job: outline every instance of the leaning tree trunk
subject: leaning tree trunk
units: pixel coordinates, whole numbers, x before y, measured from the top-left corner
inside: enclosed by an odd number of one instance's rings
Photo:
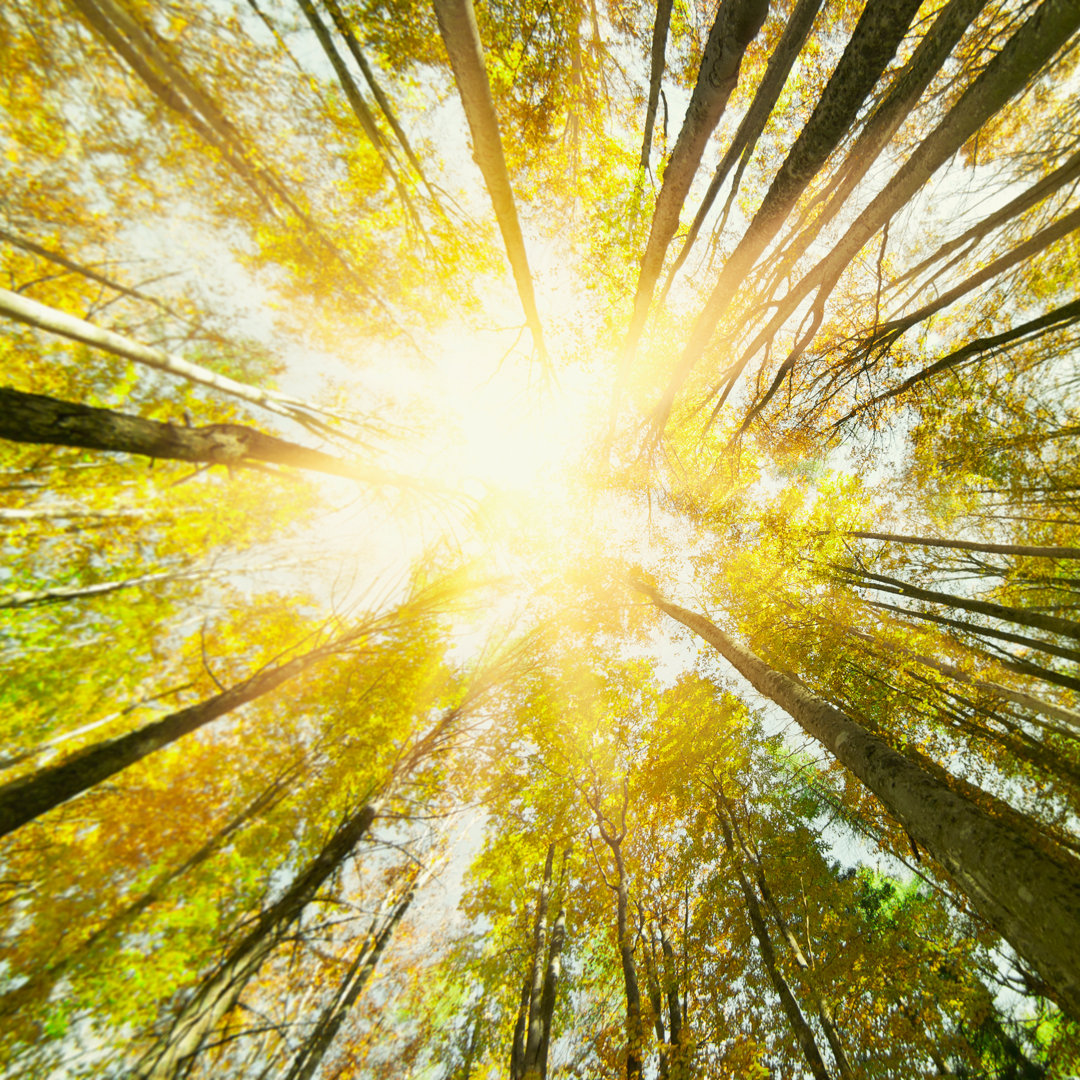
[[[768,0],[722,0],[711,29],[683,125],[666,167],[641,265],[630,326],[624,348],[623,367],[631,360],[648,314],[649,306],[668,246],[678,227],[680,214],[708,141],[723,114],[727,102],[737,83],[740,68],[747,47],[757,34],[768,12]]]
[[[43,767],[0,786],[0,838],[140,760],[218,718],[269,693],[344,647],[356,634],[352,633],[277,666],[263,670],[211,698],[168,715],[126,734],[94,743],[55,765]]]
[[[526,319],[532,333],[535,346],[542,356],[546,356],[543,335],[535,300],[534,288],[502,146],[498,123],[471,0],[434,0],[435,11],[472,138],[474,159],[479,167],[493,205]]]
[[[912,838],[946,869],[977,910],[1054,991],[1070,1016],[1080,1016],[1080,864],[1063,854],[1056,858],[1019,838],[1013,830],[861,726],[737,644],[706,618],[666,601],[652,587],[637,584],[660,610],[692,630],[724,656],[758,691],[780,706],[874,793],[890,815],[902,825]]]
[[[229,423],[187,427],[0,387],[0,438],[22,443],[65,446],[230,467],[267,463],[343,477],[366,483],[404,487],[423,486],[420,482],[371,466],[347,462],[326,453],[266,434],[248,426]]]
[[[653,132],[665,62],[665,54],[673,0],[658,0],[652,38],[649,91],[640,163],[640,169],[647,170],[650,162]]]
[[[406,913],[415,895],[415,884],[393,908],[385,924],[380,929],[373,925],[332,1000],[323,1012],[315,1028],[293,1060],[284,1080],[311,1080],[341,1027],[375,970],[399,923]]]
[[[659,302],[663,304],[674,278],[685,262],[725,180],[737,160],[739,161],[721,220],[721,229],[739,188],[742,175],[811,29],[823,0],[798,0],[779,41],[769,57],[768,65],[752,101],[720,163],[700,204],[685,239],[664,283]]]
[[[982,126],[1028,84],[1080,25],[1080,5],[1074,0],[1044,0],[1038,9],[1024,22],[931,133],[921,143],[821,261],[785,294],[769,324],[757,335],[732,368],[727,380],[726,394],[750,359],[767,344],[810,294],[816,293],[813,310],[819,318],[827,297],[864,246]],[[1080,226],[1080,210],[1054,223],[920,310],[877,329],[871,345],[891,339],[971,290]],[[706,345],[731,296],[714,291],[703,313],[704,323],[697,325],[672,386],[681,385]],[[806,335],[779,369],[768,389],[750,412],[744,425],[769,401],[809,342],[811,335]]]
[[[378,812],[379,801],[364,804],[340,826],[318,854],[279,899],[261,914],[253,926],[230,951],[225,959],[185,1003],[159,1046],[144,1057],[133,1074],[139,1080],[169,1080],[184,1072],[216,1024],[234,1007],[247,983],[260,967],[320,888],[336,871],[368,831]]]
[[[990,554],[1001,554],[1026,557],[1060,558],[1073,560],[1080,559],[1080,548],[1047,546],[1032,546],[992,543],[983,541],[970,541],[955,539],[943,539],[891,533],[867,531],[847,531],[846,536],[912,545],[973,551]],[[1080,309],[1080,300],[1076,304]]]
[[[561,907],[552,930],[547,970],[545,976],[541,1007],[542,1034],[537,1056],[540,1080],[546,1080],[553,1017],[559,980],[561,975],[561,956],[566,934],[566,909]]]
[[[64,337],[148,367],[210,388],[301,422],[323,411],[315,406],[281,393],[242,383],[170,354],[161,349],[136,342],[117,333],[55,309],[19,294],[0,288],[0,315],[19,321],[58,336]],[[5,411],[11,406],[5,402],[2,407]]]
[[[863,103],[890,62],[920,4],[918,0],[879,0],[866,5],[851,37],[812,114],[780,168],[755,216],[724,267],[710,296],[695,322],[674,375],[657,412],[657,427],[665,423],[676,393],[706,348],[717,325],[733,301],[737,291],[766,247],[774,238],[799,197],[849,130]]]
[[[736,875],[743,896],[753,933],[757,941],[763,966],[776,993],[812,1075],[818,1080],[831,1080],[822,1058],[813,1033],[786,979],[778,967],[774,948],[753,887],[747,879],[738,858],[732,838],[730,824],[718,803],[716,810],[717,817],[724,835],[726,846],[736,864]]]

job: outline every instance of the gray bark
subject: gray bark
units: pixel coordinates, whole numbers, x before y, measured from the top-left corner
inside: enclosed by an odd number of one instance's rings
[[[1028,344],[1044,336],[1067,328],[1080,320],[1080,300],[1076,300],[998,334],[974,339],[912,375],[896,386],[857,406],[831,426],[837,428],[858,414],[883,402],[902,395],[917,385],[943,372],[958,367],[983,354],[1000,355],[1017,344]],[[1049,557],[1076,558],[1080,555],[1053,555]],[[1062,552],[1079,550],[1061,548]],[[1055,549],[1033,549],[1026,550],[1056,550]]]
[[[544,868],[544,874],[538,893],[531,970],[528,978],[529,990],[529,1002],[525,1032],[525,1040],[523,1058],[523,1072],[526,1079],[539,1075],[539,1050],[543,1035],[542,1016],[542,1000],[545,971],[545,956],[547,944],[547,914],[550,897],[555,847],[553,841],[549,846]]]
[[[728,391],[749,360],[768,342],[802,302],[815,291],[814,311],[819,320],[824,304],[844,272],[865,245],[982,126],[1024,88],[1080,26],[1080,4],[1075,0],[1044,0],[1037,10],[1027,19],[970,86],[930,135],[926,137],[881,191],[862,212],[826,257],[786,294],[772,320],[744,352],[727,377]],[[1080,211],[1073,212],[1036,235],[915,314],[881,326],[868,345],[878,346],[884,338],[894,339],[899,333],[1080,226]],[[767,391],[748,414],[743,429],[773,396],[810,341],[808,334],[781,365]],[[692,366],[710,338],[714,319],[707,334],[695,336],[695,353],[685,359]],[[713,312],[712,298],[705,311]]]
[[[658,0],[651,47],[651,58],[649,91],[640,164],[641,169],[648,169],[650,163],[652,139],[665,61],[666,46],[673,0]]]
[[[650,303],[667,249],[678,226],[680,213],[709,139],[724,112],[728,98],[735,87],[745,50],[757,34],[767,14],[768,0],[722,0],[709,35],[698,76],[681,130],[668,162],[654,212],[648,241],[642,259],[630,326],[624,350],[624,364],[631,359],[647,317]]]
[[[39,816],[82,793],[134,763],[222,716],[265,695],[345,646],[351,635],[271,668],[265,669],[212,698],[178,711],[126,734],[94,743],[56,764],[43,767],[0,786],[0,838]]]
[[[711,644],[759,691],[790,714],[802,728],[840,761],[879,799],[889,814],[949,873],[980,914],[1053,989],[1071,1016],[1080,1014],[1080,863],[1064,854],[1054,857],[1026,842],[1007,824],[999,821],[837,709],[816,698],[788,676],[774,670],[733,641],[706,618],[668,602],[648,586],[638,585],[658,608]]]
[[[318,407],[283,394],[242,383],[154,347],[142,345],[121,335],[7,290],[0,288],[0,314],[58,336],[79,342],[145,366],[210,388],[301,422],[307,417],[326,412]]]
[[[770,56],[767,67],[750,106],[717,168],[693,220],[685,240],[668,274],[661,292],[660,303],[664,302],[675,276],[682,267],[729,172],[738,160],[721,223],[721,230],[739,187],[744,170],[765,127],[793,66],[811,30],[823,0],[798,0],[779,41]]]
[[[656,412],[656,427],[663,428],[678,390],[706,348],[717,325],[760,255],[774,238],[803,191],[850,129],[860,108],[890,62],[920,4],[917,0],[877,0],[872,4],[867,4],[844,52],[812,114],[780,168],[752,222],[724,266],[715,287],[694,324],[675,373]]]
[[[139,1080],[171,1080],[184,1072],[213,1028],[235,1005],[245,986],[318,890],[335,872],[369,830],[377,814],[379,803],[371,802],[362,806],[341,825],[318,854],[278,900],[263,912],[251,928],[230,951],[218,967],[184,1004],[159,1045],[142,1059],[133,1074]]]
[[[934,76],[941,68],[968,27],[985,6],[987,0],[951,0],[942,10],[906,65],[896,76],[880,104],[867,122],[837,173],[837,178],[824,194],[828,200],[825,206],[784,251],[772,278],[778,282],[797,261],[827,224],[832,221],[916,104]]]
[[[744,900],[754,936],[757,941],[762,963],[771,983],[781,1002],[781,1006],[815,1080],[831,1080],[822,1058],[812,1031],[787,981],[778,966],[774,948],[753,887],[746,877],[735,849],[730,825],[718,799],[717,816],[729,851],[736,865],[736,875]]]
[[[910,545],[973,551],[991,554],[1001,554],[1022,557],[1037,557],[1075,560],[1080,559],[1080,548],[1057,546],[1037,546],[1004,544],[981,541],[973,541],[920,537],[911,535],[869,531],[853,531],[844,533],[849,536]],[[1080,301],[1075,302],[1080,308]]]
[[[561,971],[561,956],[565,941],[566,932],[565,928],[566,912],[563,907],[558,913],[551,934],[548,962],[544,983],[541,1005],[542,1036],[538,1052],[538,1060],[540,1080],[546,1080],[554,1010]]]
[[[398,925],[410,906],[415,894],[411,887],[404,897],[393,908],[388,919],[381,927],[373,925],[358,951],[334,997],[324,1010],[314,1030],[295,1057],[284,1080],[310,1080],[315,1074],[352,1007],[359,998],[391,940]]]
[[[366,483],[419,487],[419,482],[374,467],[346,462],[331,455],[236,424],[214,424],[190,428],[0,387],[0,437],[21,443],[57,445],[230,467],[264,463],[340,476]]]
[[[497,118],[485,66],[481,44],[471,0],[434,0],[434,7],[472,138],[474,159],[480,169],[493,206],[524,312],[536,347],[542,358],[546,359],[546,350],[535,300],[534,288],[502,146]]]

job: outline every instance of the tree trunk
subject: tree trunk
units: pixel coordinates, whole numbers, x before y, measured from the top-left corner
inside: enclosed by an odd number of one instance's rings
[[[398,120],[392,105],[375,78],[374,72],[363,53],[359,43],[337,0],[322,0],[325,6],[351,54],[359,67],[382,112],[410,163],[438,206],[438,200],[406,135]]]
[[[222,575],[231,571],[199,570],[166,571],[115,581],[98,582],[90,585],[57,587],[33,591],[27,590],[17,591],[0,596],[0,610],[7,610],[43,606],[106,595],[131,588],[140,588],[147,585],[184,580],[198,580]],[[0,409],[2,409],[4,391],[0,388]],[[4,419],[0,413],[0,434],[2,434]]]
[[[434,0],[435,11],[472,138],[474,159],[480,169],[493,206],[528,325],[538,352],[546,361],[546,351],[534,293],[534,288],[502,146],[497,118],[486,71],[482,49],[471,0]]]
[[[545,957],[547,941],[547,916],[556,843],[552,842],[549,846],[544,868],[544,875],[538,893],[531,970],[528,978],[529,990],[529,1000],[523,1060],[523,1073],[527,1080],[535,1080],[539,1075],[539,1049],[543,1034],[542,1019],[542,1000],[545,971]]]
[[[640,169],[647,170],[650,163],[652,139],[665,61],[665,54],[673,0],[658,0],[652,38],[649,91],[640,163]]]
[[[564,907],[559,911],[552,930],[547,969],[545,976],[541,1007],[542,1033],[538,1054],[540,1080],[546,1080],[553,1016],[559,979],[561,974],[561,955],[565,940],[565,929],[566,911]]]
[[[707,347],[715,329],[762,252],[774,238],[801,194],[849,131],[863,103],[890,62],[920,4],[918,0],[877,0],[865,7],[853,33],[812,114],[780,168],[754,218],[723,269],[709,298],[695,322],[673,377],[657,410],[655,422],[658,429],[664,427],[677,391]]]
[[[1030,546],[992,543],[983,541],[972,541],[921,537],[909,535],[866,531],[848,531],[844,535],[861,538],[912,545],[975,551],[990,554],[1000,554],[1029,557],[1059,558],[1073,560],[1080,559],[1080,548]]]
[[[957,367],[984,353],[1001,354],[1010,346],[1032,343],[1047,334],[1060,331],[1080,321],[1080,299],[998,334],[972,340],[907,378],[900,384],[857,406],[831,426],[836,429],[856,415],[880,403],[902,395],[915,386],[943,372]],[[1056,558],[1080,558],[1080,548],[1032,548],[1016,547],[1006,553],[1021,554],[1055,552],[1075,552],[1071,555],[1061,554],[1045,555]],[[974,550],[999,550],[1010,545],[981,545]],[[936,541],[938,546],[950,546],[946,542]],[[912,537],[905,542],[919,543]]]
[[[974,599],[924,588],[890,577],[852,568],[840,568],[853,579],[852,585],[877,591],[893,592],[911,598],[984,615],[1003,621],[1080,641],[1080,623],[1045,614],[1034,610],[1003,605],[993,602]],[[878,589],[878,583],[885,585],[887,589]]]
[[[395,905],[387,922],[380,928],[373,927],[365,939],[338,990],[318,1021],[314,1030],[294,1059],[284,1080],[311,1080],[354,1004],[358,999],[375,970],[399,923],[406,913],[415,895],[415,888],[410,888],[404,897]]]
[[[778,967],[774,949],[753,888],[744,873],[731,834],[731,827],[718,801],[716,811],[728,850],[736,864],[736,873],[763,965],[771,983],[780,1000],[783,1010],[815,1080],[831,1080],[822,1058],[812,1031],[787,981]]]
[[[0,287],[0,314],[56,335],[67,338],[143,365],[210,388],[301,422],[306,418],[325,411],[315,406],[279,393],[242,383],[170,354],[158,348],[142,345],[123,336]],[[2,407],[6,411],[10,406],[5,402]]]
[[[1056,859],[1018,838],[1012,829],[994,818],[838,710],[810,694],[788,676],[774,670],[734,642],[706,618],[668,602],[648,586],[638,585],[658,608],[711,644],[761,693],[780,706],[873,792],[891,816],[950,874],[981,915],[1053,989],[1070,1015],[1080,1016],[1080,872],[1077,861],[1063,855]]]
[[[682,267],[727,176],[737,159],[739,160],[721,221],[721,229],[740,185],[742,175],[811,29],[823,0],[798,0],[779,41],[769,57],[768,65],[749,108],[716,170],[694,218],[687,235],[662,288],[660,299],[662,305],[675,276]]]
[[[630,325],[624,350],[624,365],[631,360],[647,317],[650,303],[667,249],[678,226],[680,213],[701,160],[707,142],[723,114],[728,98],[735,87],[745,50],[757,34],[768,12],[768,0],[721,0],[704,52],[699,73],[681,130],[668,162],[654,212],[649,237],[642,260]]]
[[[824,228],[836,217],[853,191],[916,105],[934,76],[941,68],[964,33],[986,5],[986,0],[950,0],[915,50],[907,64],[896,76],[839,168],[836,177],[820,198],[827,198],[827,204],[784,250],[772,278],[774,284],[782,280]]]
[[[246,823],[274,805],[287,793],[287,783],[296,775],[292,770],[274,780],[237,815],[178,866],[157,876],[138,899],[117,911],[66,955],[44,969],[33,974],[26,982],[0,996],[0,1018],[33,1007],[37,1010],[47,999],[59,979],[91,953],[98,944],[114,937],[144,911],[159,900],[169,885],[213,856]]]
[[[864,246],[981,127],[1027,85],[1080,25],[1080,5],[1074,0],[1044,0],[1035,13],[1028,18],[969,87],[931,134],[926,137],[881,191],[862,212],[825,258],[785,295],[769,324],[757,335],[733,367],[726,381],[729,390],[750,359],[766,344],[809,295],[816,291],[814,311],[820,312],[839,279]],[[1080,226],[1080,211],[1076,211],[1048,227],[914,314],[880,326],[869,345],[878,345],[886,335],[891,339],[971,290]],[[807,336],[778,370],[768,390],[747,417],[747,422],[769,401],[809,342]],[[692,366],[708,342],[714,319],[707,334],[694,337],[696,351],[685,362]],[[712,299],[706,310],[712,312]]]
[[[22,443],[66,446],[231,467],[265,463],[344,477],[360,482],[404,487],[421,486],[420,482],[371,466],[349,463],[331,455],[236,424],[212,424],[191,428],[0,387],[0,437]],[[134,516],[137,512],[124,512],[125,516]]]
[[[349,635],[277,666],[263,670],[212,698],[178,711],[126,734],[90,745],[57,764],[44,767],[0,786],[0,838],[187,734],[270,692],[345,646],[354,635]]]
[[[368,831],[377,814],[380,803],[376,800],[361,807],[339,827],[323,848],[278,900],[261,914],[255,924],[232,949],[217,968],[183,1005],[160,1045],[144,1057],[133,1074],[139,1080],[171,1080],[184,1072],[211,1030],[235,1005],[245,986],[318,890],[334,873]]]

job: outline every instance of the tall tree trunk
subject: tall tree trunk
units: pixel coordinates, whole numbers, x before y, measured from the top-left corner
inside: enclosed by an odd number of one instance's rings
[[[1080,300],[1076,300],[998,334],[973,339],[905,379],[902,383],[858,405],[832,424],[833,429],[839,427],[852,418],[880,403],[902,395],[917,385],[945,371],[953,369],[983,354],[1001,355],[1010,347],[1032,343],[1048,334],[1066,329],[1080,320]],[[1035,553],[1056,558],[1080,558],[1080,548],[1030,548],[1016,547],[1010,553],[1022,554]],[[991,550],[1009,545],[996,545],[990,548],[982,545],[974,550]],[[1059,551],[1076,553],[1071,555],[1046,553]],[[906,542],[915,543],[920,542],[910,537]],[[937,541],[938,546],[948,546],[945,542]]]
[[[57,764],[43,767],[0,786],[0,838],[117,773],[134,763],[218,718],[265,695],[343,648],[356,636],[355,632],[284,663],[262,670],[244,681],[204,701],[180,710],[129,733],[92,744]]]
[[[529,988],[529,1001],[523,1060],[523,1074],[527,1080],[535,1080],[539,1075],[539,1049],[543,1034],[542,1019],[542,1001],[547,940],[547,916],[556,843],[552,842],[549,847],[544,867],[544,874],[538,893],[531,968],[528,978]]]
[[[653,132],[665,62],[665,54],[673,0],[657,0],[657,5],[652,38],[651,53],[649,90],[640,163],[640,169],[645,170],[649,169]]]
[[[437,205],[438,200],[410,143],[398,119],[391,103],[377,81],[356,37],[337,0],[323,0],[323,4],[346,43],[347,47],[360,69],[379,107],[412,166]]]
[[[813,310],[819,319],[826,300],[844,272],[865,245],[984,124],[1026,86],[1080,25],[1080,5],[1074,0],[1044,0],[1037,10],[1024,22],[932,132],[921,143],[824,258],[785,295],[769,324],[755,337],[727,376],[725,396],[751,358],[768,343],[808,296],[816,292]],[[1080,226],[1080,212],[1075,210],[914,314],[880,326],[869,345],[878,345],[885,335],[891,339],[971,290]],[[768,389],[748,414],[743,428],[766,405],[809,343],[813,334],[806,334],[780,367]],[[713,319],[706,335],[703,329],[692,338],[694,352],[687,351],[679,373],[680,383],[706,346],[715,323]],[[712,298],[705,310],[712,314],[715,307]]]
[[[370,484],[386,484],[401,487],[423,487],[422,483],[372,466],[351,463],[322,452],[237,424],[212,424],[191,428],[0,387],[0,438],[22,443],[65,446],[230,467],[264,463],[335,475]]]
[[[916,105],[934,76],[941,68],[964,33],[986,5],[986,0],[949,0],[915,50],[907,64],[895,77],[882,100],[860,133],[833,181],[822,195],[827,204],[784,250],[772,278],[774,283],[781,281],[825,227],[836,217],[853,191]]]
[[[650,587],[638,584],[658,608],[711,644],[761,693],[780,706],[874,793],[891,816],[948,872],[984,918],[1053,989],[1070,1015],[1080,1016],[1080,878],[1080,864],[1064,855],[1056,858],[1024,841],[1010,828],[839,711],[806,691],[790,677],[774,670],[732,640],[706,618],[668,602]]]
[[[378,800],[363,805],[339,827],[317,855],[277,901],[264,911],[251,928],[230,951],[218,967],[186,1001],[160,1043],[142,1059],[133,1074],[139,1080],[171,1080],[185,1071],[212,1029],[236,1004],[244,988],[320,888],[335,872],[369,830],[381,804]]]
[[[877,591],[887,591],[915,599],[973,612],[1015,624],[1080,641],[1080,623],[1050,615],[1031,609],[1013,607],[923,588],[885,575],[881,575],[855,568],[839,568],[854,580],[850,584]],[[879,584],[885,585],[886,589],[879,589]]]
[[[471,0],[433,0],[440,30],[449,58],[472,138],[474,159],[480,169],[493,206],[524,312],[538,352],[546,361],[546,351],[525,247],[503,151],[498,122],[484,61],[481,43]]]
[[[853,33],[812,114],[780,168],[754,218],[722,270],[710,297],[695,322],[673,377],[657,410],[655,421],[658,430],[665,424],[676,393],[706,348],[717,325],[732,303],[737,291],[766,247],[772,241],[801,194],[849,131],[863,103],[890,62],[920,4],[918,0],[877,0],[865,7]]]
[[[610,881],[597,862],[605,883],[615,894],[617,943],[623,977],[626,1009],[627,1049],[627,1080],[641,1080],[644,1036],[641,1015],[641,997],[634,955],[634,939],[628,915],[629,895],[622,845],[626,835],[626,813],[628,802],[628,790],[624,781],[622,814],[620,826],[616,828],[608,822],[603,813],[599,788],[594,787],[591,797],[586,793],[586,800],[593,811],[601,837],[612,853],[616,869],[616,881]]]
[[[1000,554],[1029,557],[1057,558],[1075,560],[1080,558],[1080,548],[1047,546],[1032,546],[992,543],[984,541],[973,541],[933,538],[883,532],[861,531],[847,531],[845,535],[860,538],[911,545],[974,551],[989,554]]]
[[[157,876],[139,897],[112,915],[85,939],[64,956],[45,968],[34,973],[26,982],[0,996],[0,1017],[9,1016],[18,1011],[42,1006],[61,977],[86,958],[100,944],[114,938],[140,914],[159,900],[169,886],[218,852],[232,836],[248,822],[274,805],[287,793],[287,784],[295,777],[295,771],[291,770],[276,778],[216,833],[178,866]]]
[[[720,163],[701,202],[682,246],[668,274],[661,292],[660,303],[664,302],[675,276],[684,264],[727,176],[738,159],[739,163],[733,178],[730,191],[721,221],[721,228],[738,190],[745,167],[750,159],[799,54],[809,35],[823,0],[798,0],[780,39],[769,58],[768,65],[752,101]]]
[[[548,961],[541,1004],[542,1036],[538,1053],[539,1072],[540,1080],[546,1080],[553,1018],[559,979],[561,975],[561,956],[565,940],[566,909],[561,907],[552,930]]]
[[[295,1057],[284,1080],[310,1080],[315,1074],[352,1007],[358,999],[375,970],[399,923],[406,913],[415,895],[415,886],[409,888],[405,896],[397,902],[383,926],[379,927],[373,924],[333,998],[323,1012],[314,1030]]]
[[[778,967],[774,948],[753,887],[747,879],[743,869],[731,835],[731,826],[718,800],[716,811],[727,847],[736,866],[736,875],[743,896],[753,932],[757,941],[763,966],[780,1000],[782,1008],[815,1080],[831,1080],[820,1053],[813,1033],[787,981]]]
[[[56,587],[38,590],[22,590],[0,595],[0,610],[18,609],[56,604],[108,595],[122,590],[175,581],[196,581],[226,574],[232,571],[179,569],[138,576],[121,580],[101,582],[88,585]],[[0,437],[3,433],[4,414],[0,411]],[[4,405],[4,391],[0,387],[0,410]]]
[[[239,382],[154,347],[142,345],[123,336],[0,287],[0,314],[48,332],[124,358],[145,366],[210,388],[301,422],[326,410],[280,393]],[[2,407],[6,410],[11,406],[6,402]]]
[[[641,264],[631,321],[624,349],[623,366],[631,361],[647,317],[650,303],[667,249],[678,226],[680,214],[708,141],[723,114],[728,98],[735,87],[745,50],[757,34],[768,12],[768,0],[721,0],[704,52],[699,73],[681,130],[668,162],[654,212],[649,237]]]

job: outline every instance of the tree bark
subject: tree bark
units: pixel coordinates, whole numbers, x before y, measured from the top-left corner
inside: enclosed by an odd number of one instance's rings
[[[757,34],[768,12],[768,0],[722,0],[711,29],[683,125],[668,162],[654,212],[648,241],[642,259],[631,321],[624,350],[624,364],[631,360],[647,318],[650,303],[667,249],[678,226],[680,213],[709,139],[724,112],[728,98],[735,87],[745,50]]]
[[[1076,560],[1080,559],[1080,548],[1048,546],[1035,546],[1003,544],[980,541],[932,538],[882,532],[852,530],[844,533],[848,536],[911,545],[974,551],[989,554],[1000,554],[1024,557],[1038,557]]]
[[[371,466],[349,463],[331,455],[236,424],[213,424],[191,428],[0,387],[0,437],[22,443],[64,446],[237,468],[254,463],[266,463],[343,477],[365,483],[392,485],[402,487],[423,486],[420,482]],[[136,512],[123,512],[128,516],[136,516]]]
[[[751,358],[767,343],[807,297],[816,291],[814,310],[819,314],[843,273],[865,245],[984,124],[1026,86],[1080,25],[1080,5],[1074,0],[1044,0],[1037,10],[1024,22],[932,132],[923,141],[823,259],[785,295],[769,324],[757,335],[727,375],[725,396]],[[1080,210],[1054,223],[916,313],[880,327],[866,347],[878,346],[885,336],[891,339],[966,293],[1080,226]],[[769,401],[810,341],[808,335],[781,365],[767,391],[748,414],[743,428]],[[707,344],[715,323],[713,318],[708,333],[694,336],[695,353],[688,351],[679,373],[681,382]],[[713,314],[712,298],[705,310]]]
[[[812,1031],[787,981],[778,967],[772,942],[752,885],[747,879],[739,860],[731,834],[731,827],[722,809],[718,804],[716,810],[727,847],[736,865],[736,874],[754,935],[757,941],[763,966],[778,997],[786,1017],[815,1080],[831,1080],[822,1058]]]
[[[542,1000],[545,971],[545,957],[547,942],[547,916],[556,843],[552,842],[549,846],[544,868],[544,874],[539,890],[533,940],[533,953],[530,973],[528,978],[529,990],[529,1001],[523,1059],[523,1073],[527,1080],[535,1080],[539,1075],[539,1049],[543,1034],[542,1017]]]
[[[315,1074],[352,1007],[358,999],[375,970],[399,923],[406,913],[415,895],[414,888],[410,888],[404,897],[393,908],[389,918],[381,928],[372,927],[362,944],[334,997],[323,1012],[314,1030],[295,1057],[284,1080],[310,1080]]]
[[[1048,334],[1068,328],[1080,320],[1080,299],[995,335],[974,339],[912,375],[896,386],[855,407],[831,426],[837,428],[858,414],[878,404],[902,395],[917,385],[947,370],[951,370],[985,353],[999,354],[1018,344],[1028,344]],[[1080,553],[1073,555],[1055,555],[1047,557],[1079,558]],[[1018,549],[1016,553],[1027,551],[1043,551],[1056,549]],[[1078,549],[1063,548],[1057,550],[1078,552]],[[984,547],[974,550],[990,550]]]
[[[0,610],[8,610],[42,606],[102,596],[131,588],[140,588],[147,585],[183,580],[197,580],[221,575],[227,571],[203,570],[178,570],[155,573],[116,581],[99,582],[91,585],[60,587],[38,590],[22,590],[0,595]],[[0,387],[0,411],[3,407],[3,389]],[[2,433],[3,417],[0,413],[0,433]]]
[[[852,568],[842,568],[853,579],[851,583],[863,588],[895,592],[907,597],[984,615],[1003,621],[1080,641],[1080,623],[1024,608],[1018,608],[923,588],[891,577]],[[885,590],[878,589],[878,583],[890,587]]]
[[[144,911],[159,900],[170,884],[213,856],[245,824],[277,803],[287,792],[286,782],[291,778],[291,773],[276,778],[237,815],[178,866],[157,876],[138,898],[115,913],[66,955],[31,976],[26,982],[0,996],[0,1017],[8,1016],[18,1011],[39,1006],[47,1000],[53,988],[62,976],[83,960],[100,943],[114,937]]]
[[[349,635],[277,666],[265,669],[212,698],[178,711],[129,733],[92,744],[54,765],[44,767],[0,786],[0,838],[158,750],[220,717],[270,692],[345,646],[354,635]]]
[[[874,793],[885,808],[930,855],[947,870],[978,911],[1058,995],[1063,1006],[1073,1017],[1080,1015],[1080,864],[1065,855],[1055,858],[1020,839],[1010,827],[998,821],[835,708],[818,699],[785,674],[773,670],[747,650],[737,645],[708,619],[666,601],[650,587],[637,584],[661,610],[716,648],[757,690],[780,706]]]
[[[130,360],[136,363],[195,383],[302,422],[309,417],[326,411],[287,395],[242,383],[170,354],[161,349],[140,344],[121,335],[7,290],[0,288],[0,314],[48,332]]]
[[[652,38],[651,53],[649,90],[640,163],[641,170],[649,169],[653,132],[665,62],[665,54],[673,0],[658,0]]]
[[[812,114],[780,168],[753,220],[724,266],[709,298],[695,321],[673,377],[657,409],[654,423],[658,430],[665,425],[678,390],[710,342],[713,332],[758,258],[773,239],[800,195],[849,131],[863,103],[890,62],[920,4],[917,0],[877,0],[865,7],[853,33]]]
[[[484,62],[482,48],[471,0],[433,0],[442,39],[447,51],[472,138],[474,159],[480,169],[492,203],[516,284],[519,297],[538,352],[546,361],[546,350],[535,300],[534,288],[502,146],[497,118]]]
[[[823,0],[798,0],[779,41],[769,58],[768,65],[749,108],[716,170],[696,213],[685,240],[667,276],[661,292],[660,305],[665,300],[675,276],[682,267],[729,172],[739,159],[721,222],[721,228],[739,187],[744,170],[768,121],[796,60],[809,35]]]
[[[559,980],[561,975],[561,955],[565,940],[565,929],[566,913],[565,908],[560,908],[552,930],[547,969],[545,975],[541,1007],[542,1035],[538,1052],[539,1075],[541,1080],[546,1080],[553,1016]]]
[[[356,37],[337,0],[323,0],[324,5],[350,52],[360,69],[379,107],[410,163],[436,203],[438,203],[435,193],[398,119],[391,103],[377,81]]]
[[[245,986],[318,890],[334,873],[368,831],[377,814],[380,803],[375,801],[365,804],[340,826],[318,854],[278,900],[261,914],[255,924],[230,951],[218,967],[183,1005],[160,1045],[145,1056],[133,1074],[139,1080],[170,1080],[183,1073],[211,1030],[235,1005]]]
[[[774,283],[781,280],[821,232],[838,214],[850,195],[915,106],[932,79],[941,68],[964,33],[986,5],[986,0],[951,0],[940,12],[933,25],[917,47],[906,65],[896,76],[881,102],[865,125],[838,171],[836,178],[823,195],[828,201],[810,224],[806,225],[783,252],[773,278]]]

